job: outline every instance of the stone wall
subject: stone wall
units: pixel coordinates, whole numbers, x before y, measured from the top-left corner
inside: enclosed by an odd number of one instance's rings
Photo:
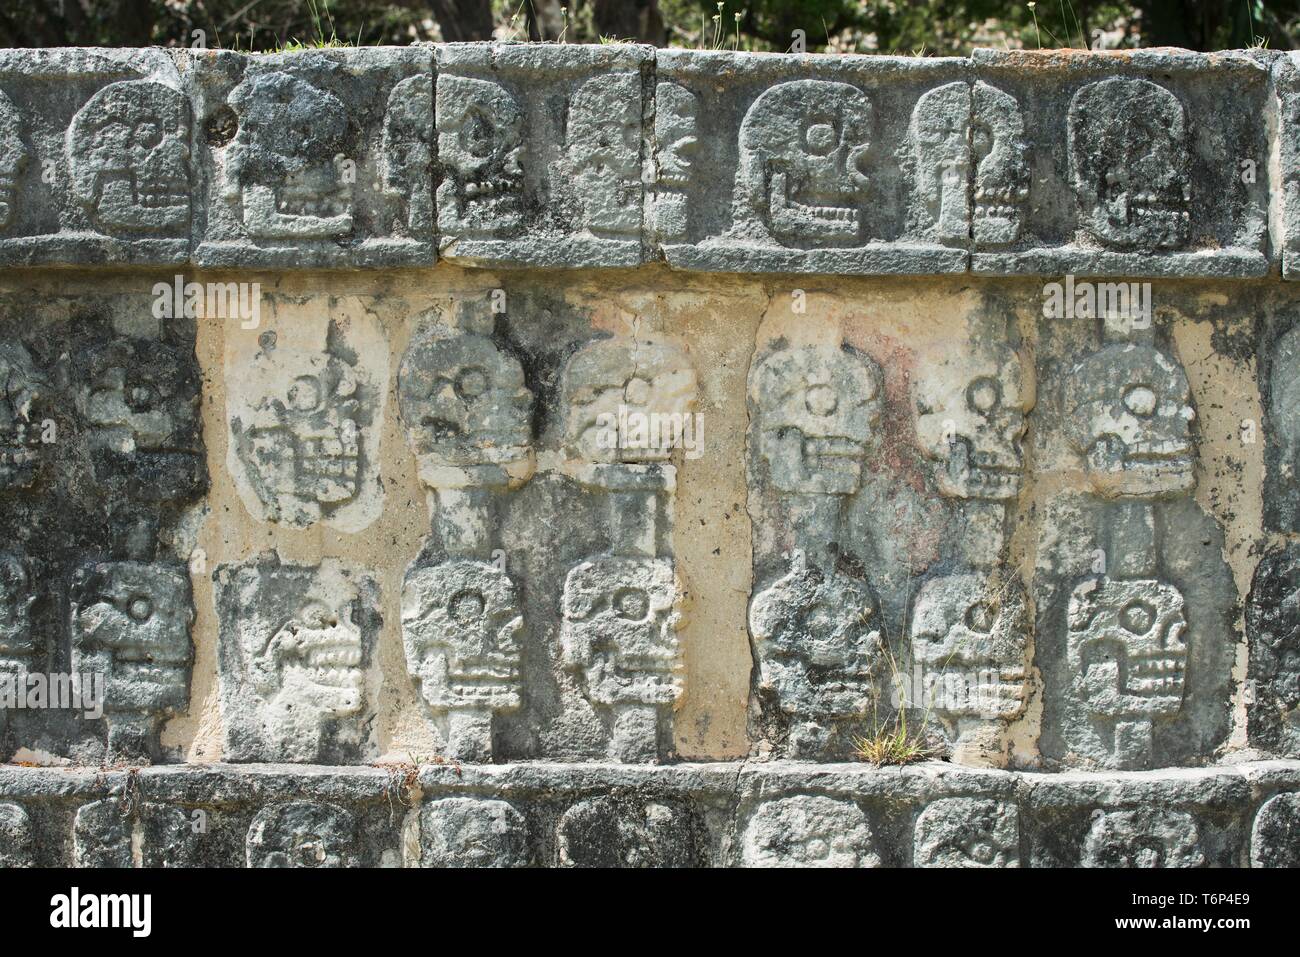
[[[1041,865],[1296,865],[1300,820],[1300,298],[1289,283],[1300,238],[1300,141],[1293,133],[1300,61],[1272,53],[978,51],[971,59],[757,55],[613,45],[474,44],[262,54],[144,50],[0,51],[0,692],[0,760],[0,798],[0,863],[60,865]],[[863,740],[904,723],[927,736],[937,759],[903,771],[855,762]]]

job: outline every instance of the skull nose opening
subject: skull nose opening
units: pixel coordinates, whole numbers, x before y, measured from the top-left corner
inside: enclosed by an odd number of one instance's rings
[[[1002,391],[1000,382],[992,377],[987,376],[978,378],[971,382],[967,389],[967,402],[970,409],[978,414],[986,416],[998,409],[1002,401]]]
[[[1157,397],[1152,389],[1143,385],[1135,385],[1128,388],[1123,395],[1123,404],[1128,411],[1137,416],[1145,418],[1152,416],[1155,412],[1157,407]]]
[[[805,394],[805,405],[808,411],[815,416],[826,417],[834,414],[838,406],[838,396],[833,388],[827,385],[813,385],[808,388]]]

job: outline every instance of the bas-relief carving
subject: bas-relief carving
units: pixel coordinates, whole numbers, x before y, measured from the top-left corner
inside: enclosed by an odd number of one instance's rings
[[[29,155],[22,138],[23,124],[21,116],[13,102],[4,92],[0,90],[0,231],[13,224],[18,210],[19,196],[19,178],[27,166]]]
[[[100,231],[110,235],[184,237],[189,227],[191,194],[188,101],[178,90],[148,79],[114,82],[97,91],[75,115],[67,132],[66,148],[73,195],[86,209],[90,222]]]
[[[513,235],[523,225],[524,185],[522,162],[523,112],[517,100],[504,86],[491,81],[443,74],[438,77],[436,95],[438,161],[444,175],[437,190],[438,226],[442,234],[459,237],[498,238]]]
[[[740,855],[743,866],[787,868],[877,867],[882,865],[872,826],[861,808],[849,801],[819,796],[798,796],[763,802],[748,816],[741,839]]]
[[[1250,862],[1252,867],[1269,868],[1300,868],[1300,793],[1293,792],[1276,795],[1265,802],[1260,808],[1255,818],[1251,831]]]
[[[251,868],[342,868],[363,866],[363,851],[356,832],[358,824],[355,814],[350,810],[334,804],[308,801],[269,805],[260,810],[251,823],[245,842],[247,866]]]
[[[1068,145],[1072,183],[1077,201],[1080,226],[1091,239],[1113,249],[1161,250],[1181,248],[1190,238],[1191,182],[1189,168],[1190,146],[1186,110],[1177,95],[1150,81],[1131,78],[1111,78],[1083,86],[1072,99],[1068,119]]]
[[[1251,693],[1247,698],[1247,733],[1252,746],[1280,756],[1300,757],[1300,555],[1293,545],[1265,555],[1256,569],[1246,609],[1246,625],[1249,659],[1247,676]]]
[[[189,709],[190,675],[194,654],[190,633],[194,612],[189,576],[186,567],[161,563],[107,562],[79,569],[71,583],[72,673],[105,675],[103,708],[109,724],[109,755],[127,759],[148,760],[157,756],[160,722]]]
[[[76,812],[73,827],[73,865],[82,868],[130,868],[135,865],[132,845],[134,820],[127,803],[120,797],[112,797],[82,805]]]
[[[683,85],[660,81],[655,90],[654,151],[655,185],[653,199],[653,228],[657,239],[664,242],[684,242],[688,235],[690,191],[695,177],[694,167],[699,149],[698,123],[700,108],[699,98]]]
[[[409,236],[422,240],[431,239],[434,227],[431,184],[433,175],[434,137],[432,114],[434,102],[432,76],[427,74],[407,78],[397,83],[390,92],[384,117],[382,136],[382,156],[383,182],[385,189],[402,207],[400,218]]]
[[[38,403],[49,396],[50,391],[45,377],[37,368],[25,346],[19,341],[0,342],[0,491],[28,488],[35,482],[40,465],[41,427],[36,411]]]
[[[567,123],[567,166],[582,213],[581,226],[596,237],[611,238],[638,237],[642,221],[641,116],[641,77],[639,73],[610,73],[585,80],[569,100]]]
[[[364,758],[372,708],[366,675],[371,662],[377,627],[377,587],[368,575],[328,560],[317,567],[282,565],[272,555],[241,567],[223,566],[217,570],[217,604],[220,630],[218,664],[226,732],[226,755],[229,760],[344,763]]]
[[[733,215],[735,239],[799,248],[856,246],[866,241],[866,205],[869,200],[869,163],[874,121],[873,106],[867,94],[850,84],[812,79],[783,82],[764,91],[750,107],[741,123]]]
[[[946,798],[931,803],[919,815],[915,824],[913,863],[919,867],[990,868],[1018,867],[1020,850],[1019,814],[1016,805],[1000,801],[976,798]]]
[[[420,811],[421,849],[420,866],[435,868],[516,868],[529,866],[531,859],[527,821],[518,810],[505,801],[476,798],[446,798],[425,803]]]
[[[934,475],[941,494],[948,497],[997,501],[1015,500],[1019,493],[1024,464],[1021,442],[1034,401],[1034,386],[1027,378],[1022,356],[1009,346],[995,341],[972,342],[962,354],[937,361],[918,375],[915,395],[917,438],[924,454],[935,463]]]
[[[1137,810],[1096,810],[1093,814],[1090,827],[1082,845],[1081,864],[1086,867],[1131,868],[1193,868],[1205,866],[1206,860],[1200,845],[1200,833],[1195,819],[1186,812],[1160,808],[1148,808]]]
[[[343,175],[342,162],[346,155],[349,126],[347,109],[337,96],[287,73],[276,71],[246,79],[229,92],[228,102],[238,118],[238,130],[226,153],[222,196],[235,210],[250,238],[318,240],[346,238],[353,230],[353,184]]]
[[[957,81],[930,90],[919,97],[910,119],[909,134],[916,171],[917,192],[924,208],[924,217],[939,242],[950,245],[965,245],[970,237],[970,210],[968,193],[970,165],[971,88],[964,82]]]
[[[1195,485],[1194,458],[1190,427],[1196,415],[1191,402],[1189,382],[1181,365],[1167,353],[1151,345],[1115,341],[1090,354],[1071,369],[1065,379],[1063,410],[1069,443],[1082,460],[1094,493],[1104,497],[1154,499],[1187,492]]]
[[[1027,157],[1029,149],[1025,139],[1023,115],[1016,98],[980,80],[972,88],[972,120],[971,143],[972,162],[975,168],[973,238],[978,246],[985,247],[1013,244],[1020,237],[1031,180]]]
[[[35,849],[34,836],[30,817],[23,807],[14,803],[0,802],[0,869],[11,868],[27,868],[35,866]]]
[[[25,670],[25,663],[37,650],[37,638],[33,631],[31,609],[36,600],[35,585],[32,562],[25,556],[14,552],[0,552],[0,673],[13,672],[20,674]]]
[[[579,802],[565,811],[557,824],[557,839],[559,867],[621,868],[679,868],[696,866],[698,856],[694,824],[690,811],[673,801],[642,801],[596,797]]]

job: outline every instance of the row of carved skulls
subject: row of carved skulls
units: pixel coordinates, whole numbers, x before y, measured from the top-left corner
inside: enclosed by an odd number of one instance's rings
[[[852,246],[865,242],[875,128],[874,105],[866,92],[847,83],[807,79],[776,84],[754,100],[740,127],[734,215],[736,233],[788,246]],[[228,94],[239,127],[224,159],[223,197],[236,208],[249,235],[260,238],[334,239],[353,231],[354,178],[342,174],[351,136],[348,109],[337,95],[289,73],[273,71],[246,78]],[[1114,78],[1086,85],[1074,96],[1069,115],[1070,160],[1081,225],[1100,243],[1117,248],[1179,248],[1189,239],[1188,131],[1184,106],[1173,93],[1146,80]],[[67,131],[66,153],[73,190],[97,229],[109,234],[184,236],[190,217],[189,104],[179,91],[154,80],[125,80],[104,86],[78,111]],[[1019,239],[1029,190],[1023,118],[1014,97],[983,82],[954,82],[923,94],[908,126],[918,196],[939,241],[1006,245]],[[436,95],[438,161],[447,174],[437,192],[442,230],[456,236],[508,237],[522,225],[525,211],[524,112],[512,93],[494,81],[451,75],[439,78]],[[613,73],[586,80],[569,98],[564,172],[582,209],[582,229],[601,237],[635,236],[641,228],[642,142],[639,74]],[[433,162],[433,79],[423,74],[398,82],[389,95],[382,135],[384,189],[402,205],[408,230],[417,235],[433,228],[428,192]],[[661,238],[680,241],[686,230],[684,194],[692,182],[699,143],[699,97],[678,83],[661,82],[656,89],[654,166]],[[0,229],[14,221],[20,176],[28,160],[20,113],[0,92]]]

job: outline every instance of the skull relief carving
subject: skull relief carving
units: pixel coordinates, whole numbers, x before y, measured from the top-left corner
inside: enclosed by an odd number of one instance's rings
[[[17,212],[18,188],[18,178],[27,165],[28,151],[21,138],[22,128],[21,116],[8,96],[0,90],[0,230],[12,223]]]
[[[438,160],[445,174],[438,190],[439,229],[452,235],[486,237],[510,235],[523,224],[523,171],[520,163],[524,121],[518,100],[499,83],[443,74],[437,79],[437,102]]]
[[[644,462],[668,459],[674,446],[681,443],[696,396],[697,380],[694,368],[679,350],[668,344],[602,338],[587,345],[570,359],[565,369],[562,390],[567,411],[566,438],[573,455],[593,462]]]
[[[742,838],[741,854],[743,865],[751,867],[847,868],[867,868],[881,866],[882,862],[876,850],[873,830],[861,808],[849,801],[819,796],[797,796],[762,803],[750,816]]]
[[[911,116],[909,133],[916,165],[917,190],[925,206],[927,220],[934,225],[937,239],[942,243],[961,244],[969,238],[969,212],[967,190],[970,160],[969,130],[971,106],[970,88],[963,82],[954,82],[926,92],[918,100]]]
[[[36,652],[36,639],[32,629],[31,608],[36,599],[31,563],[28,559],[11,552],[0,552],[0,670],[4,669],[6,659],[25,658]]]
[[[182,237],[188,228],[190,211],[189,138],[189,103],[180,92],[155,81],[137,80],[112,83],[95,93],[74,117],[67,132],[66,147],[73,192],[78,201],[85,206],[94,226],[106,234],[159,234]]]
[[[6,802],[0,802],[0,869],[27,867],[35,866],[35,847],[34,836],[30,818],[24,808],[17,804]]]
[[[352,812],[334,804],[299,801],[264,807],[253,820],[245,841],[247,866],[251,868],[337,868],[361,866],[362,862],[356,839],[357,822]]]
[[[576,565],[566,576],[563,599],[562,650],[566,666],[583,672],[590,700],[606,707],[624,704],[672,705],[682,693],[682,665],[677,631],[681,625],[681,597],[672,560],[603,556]]]
[[[943,718],[971,717],[1007,721],[1024,711],[1029,691],[1027,657],[1030,626],[1022,588],[1012,580],[1000,586],[983,575],[968,573],[929,579],[917,594],[912,612],[911,643],[913,662],[934,685],[927,685],[931,700],[924,704]]]
[[[914,835],[914,864],[920,867],[997,868],[1019,867],[1019,819],[1015,805],[999,801],[970,798],[949,798],[936,801],[927,806],[917,819]]]
[[[851,85],[821,80],[800,80],[782,83],[765,90],[753,103],[742,122],[739,140],[740,166],[737,176],[734,217],[738,231],[759,241],[800,248],[855,246],[865,241],[865,204],[868,199],[867,163],[873,123],[873,107],[866,93]]]
[[[154,717],[172,716],[188,709],[193,648],[189,632],[194,616],[190,582],[186,567],[157,563],[121,562],[102,563],[78,570],[72,582],[72,671],[79,674],[103,674],[105,678],[104,711],[110,713]]]
[[[801,552],[795,558],[789,573],[756,596],[749,610],[749,623],[759,663],[761,687],[776,693],[782,711],[801,720],[848,718],[864,713],[874,695],[876,674],[882,661],[883,647],[878,599],[868,583],[811,567]]]
[[[1190,234],[1190,208],[1189,139],[1185,109],[1175,94],[1145,79],[1113,78],[1083,86],[1074,96],[1069,112],[1068,127],[1070,163],[1081,227],[1092,237],[1106,246],[1123,249],[1176,249],[1186,244]]]
[[[77,394],[78,408],[87,425],[87,438],[97,479],[104,481],[123,476],[131,493],[147,500],[182,500],[201,490],[206,482],[206,467],[200,432],[198,367],[192,349],[153,339],[115,339],[89,350],[84,377]]]
[[[1024,123],[1019,103],[1008,94],[981,81],[973,87],[972,134],[971,147],[975,176],[973,236],[978,244],[986,246],[1012,244],[1019,238],[1022,226],[1023,208],[1028,197],[1031,178],[1026,157],[1028,150],[1024,135]]]
[[[231,92],[227,101],[238,117],[238,132],[226,152],[224,199],[242,211],[242,221],[249,236],[261,239],[333,239],[350,235],[353,224],[353,185],[341,172],[348,145],[349,124],[346,107],[336,96],[284,72],[271,72],[242,81]]]
[[[1027,415],[1034,402],[1033,388],[1025,382],[1024,363],[1019,353],[1000,342],[982,342],[958,357],[946,357],[919,372],[916,396],[918,441],[927,457],[936,462],[935,476],[940,492],[946,496],[967,499],[1008,500],[1018,496],[1023,468],[1021,441],[1027,427]]]
[[[575,193],[583,207],[585,229],[597,236],[635,236],[640,229],[642,206],[641,160],[641,76],[635,73],[613,73],[594,77],[584,82],[571,99],[568,112],[567,143],[569,169],[574,181]]]
[[[48,393],[45,379],[38,371],[27,350],[19,341],[0,343],[0,490],[30,487],[35,481],[40,462],[40,423],[34,420],[35,405]]]
[[[400,368],[398,388],[400,414],[405,425],[408,441],[419,460],[421,476],[429,485],[437,469],[495,466],[507,467],[530,459],[533,397],[526,384],[522,364],[485,335],[437,330],[420,333],[410,344]]]
[[[656,176],[655,225],[658,236],[667,241],[682,241],[687,236],[687,193],[694,175],[693,167],[699,148],[698,130],[699,104],[697,96],[678,83],[661,82],[656,85],[654,130],[656,146],[654,155]]]
[[[1091,714],[1111,718],[1152,718],[1173,716],[1182,709],[1187,653],[1184,598],[1174,586],[1155,580],[1124,580],[1098,578],[1085,580],[1075,587],[1069,602],[1067,655],[1075,696],[1085,704]]]
[[[432,567],[414,568],[408,573],[403,590],[402,623],[408,670],[418,680],[424,700],[435,710],[468,709],[499,713],[519,708],[520,702],[520,653],[519,636],[524,624],[515,587],[509,577],[494,564],[468,560],[454,560]]]
[[[469,798],[445,798],[424,804],[420,811],[421,849],[421,865],[425,867],[508,868],[529,866],[528,824],[519,811],[504,801]]]
[[[395,85],[389,96],[383,127],[383,168],[385,189],[405,206],[405,223],[410,234],[417,238],[426,236],[434,228],[430,198],[433,156],[432,129],[433,79],[428,74],[404,79]]]
[[[1181,365],[1164,352],[1146,344],[1112,343],[1089,355],[1065,379],[1064,411],[1070,444],[1081,457],[1096,493],[1110,497],[1154,498],[1188,491],[1195,483],[1190,424],[1195,418],[1187,377]]]
[[[360,419],[363,414],[358,375],[352,366],[335,355],[277,351],[279,375],[266,384],[277,390],[263,396],[254,407],[252,420],[246,423],[235,417],[231,424],[236,453],[269,519],[295,526],[308,526],[320,520],[325,514],[355,499],[361,485]]]
[[[1100,809],[1094,812],[1090,829],[1083,844],[1081,862],[1085,867],[1128,868],[1192,868],[1205,866],[1205,857],[1199,845],[1200,835],[1195,819],[1186,812],[1156,808],[1136,810],[1105,811]]]
[[[859,488],[862,461],[875,432],[882,405],[882,376],[873,361],[848,349],[804,346],[781,349],[767,356],[751,375],[750,396],[754,409],[752,440],[762,461],[768,465],[770,482],[778,491],[811,494],[851,495]]]

